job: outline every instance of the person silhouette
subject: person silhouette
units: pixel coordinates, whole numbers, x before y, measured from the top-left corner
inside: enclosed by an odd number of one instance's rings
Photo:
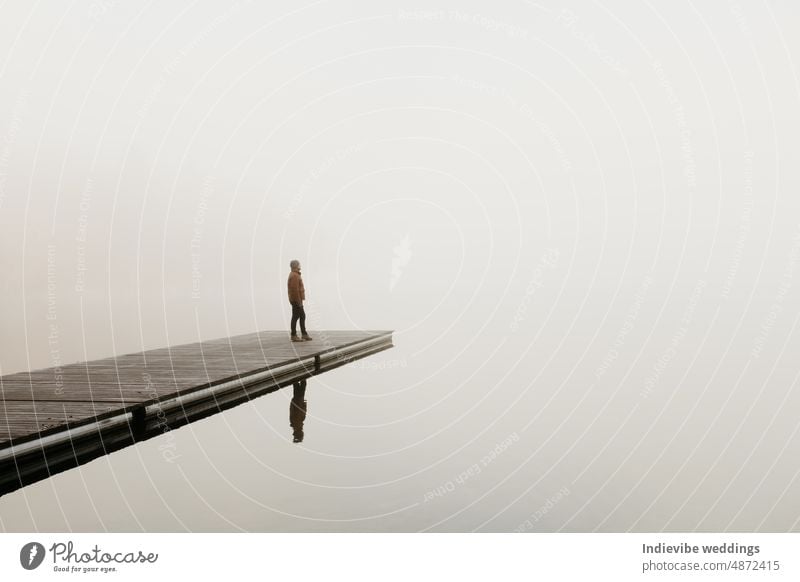
[[[290,425],[293,430],[293,442],[298,443],[302,442],[304,438],[303,426],[307,412],[307,402],[305,399],[305,393],[307,382],[305,378],[293,384],[293,396],[290,402],[289,409],[289,415]]]
[[[305,292],[301,274],[301,266],[299,260],[292,260],[290,263],[290,273],[288,279],[288,295],[289,301],[292,307],[291,332],[290,340],[294,342],[305,341],[311,341],[312,339],[307,332],[305,326],[306,315],[304,310],[303,303],[305,299]],[[302,338],[298,338],[296,330],[298,319],[301,327]]]

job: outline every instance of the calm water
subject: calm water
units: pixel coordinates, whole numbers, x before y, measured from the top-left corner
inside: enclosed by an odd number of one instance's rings
[[[716,422],[716,434],[690,455],[706,428],[707,412],[696,411],[685,425],[677,411],[690,408],[695,398],[688,387],[667,405],[667,394],[654,392],[649,402],[629,389],[611,390],[583,383],[549,382],[565,370],[551,366],[534,382],[544,364],[531,357],[528,344],[485,336],[461,347],[474,356],[447,367],[427,361],[427,369],[414,364],[442,354],[439,349],[413,350],[398,333],[396,348],[309,380],[304,394],[307,408],[302,443],[295,443],[290,423],[291,387],[61,474],[0,499],[0,514],[4,531],[36,530],[51,531],[517,531],[610,531],[678,529],[790,529],[798,508],[797,496],[754,495],[745,507],[740,501],[754,491],[766,492],[787,482],[793,470],[788,456],[776,457],[785,443],[776,440],[762,443],[763,462],[754,457],[749,464],[723,465],[714,461],[737,451],[720,452],[738,427],[738,420]],[[783,458],[760,489],[756,489],[774,458]],[[750,421],[764,423],[769,419],[757,412]]]

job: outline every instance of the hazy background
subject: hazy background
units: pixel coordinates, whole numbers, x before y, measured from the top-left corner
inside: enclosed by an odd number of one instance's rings
[[[396,349],[309,381],[305,443],[292,445],[285,390],[0,498],[0,530],[509,531],[800,531],[798,348],[800,228],[800,92],[796,2],[382,2],[55,2],[5,2],[0,20],[0,374],[288,325],[285,277],[292,257],[303,262],[310,329],[394,329]]]

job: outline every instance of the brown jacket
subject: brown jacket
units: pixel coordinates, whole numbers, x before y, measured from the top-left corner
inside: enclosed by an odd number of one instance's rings
[[[297,432],[303,433],[303,425],[306,418],[307,410],[307,401],[303,399],[297,400],[293,398],[290,402],[290,426]]]
[[[293,438],[294,442],[302,442],[304,437],[303,427],[307,412],[307,402],[303,399],[297,400],[293,398],[290,402],[290,425],[293,430]]]
[[[288,280],[288,294],[289,302],[294,305],[302,303],[305,299],[304,285],[300,273],[296,271],[291,271]]]

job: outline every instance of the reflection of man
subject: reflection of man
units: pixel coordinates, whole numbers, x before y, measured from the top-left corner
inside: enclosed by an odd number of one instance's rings
[[[293,430],[293,442],[296,443],[302,442],[304,437],[303,426],[307,411],[307,402],[305,399],[305,392],[307,383],[306,378],[302,380],[294,383],[293,388],[294,389],[293,396],[290,402],[290,408],[289,413],[290,425]]]
[[[310,341],[312,338],[306,333],[305,323],[306,315],[303,306],[303,302],[305,299],[304,287],[300,270],[301,268],[299,260],[292,260],[290,263],[291,272],[288,278],[288,295],[289,301],[292,307],[291,332],[291,341],[295,342],[302,341]],[[302,339],[298,338],[296,328],[299,319],[302,336]]]

